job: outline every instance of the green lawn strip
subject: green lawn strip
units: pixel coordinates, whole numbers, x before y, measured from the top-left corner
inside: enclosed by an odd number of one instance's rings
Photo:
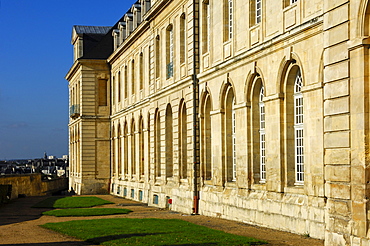
[[[126,214],[132,212],[132,210],[117,208],[79,208],[75,209],[71,208],[73,209],[62,209],[54,210],[43,212],[43,215],[47,215],[59,217],[71,217],[76,216],[74,217],[81,216],[100,216],[105,215],[122,214]]]
[[[50,197],[32,206],[35,208],[83,208],[90,207],[107,204],[113,204],[113,203],[97,197]]]
[[[119,218],[115,219],[108,219],[88,220],[72,221],[56,223],[48,223],[41,226],[50,229],[71,236],[81,239],[93,244],[108,245],[224,245],[256,245],[265,244],[266,242],[251,238],[231,234],[190,223],[182,220],[172,219],[168,220],[160,219],[142,219]]]

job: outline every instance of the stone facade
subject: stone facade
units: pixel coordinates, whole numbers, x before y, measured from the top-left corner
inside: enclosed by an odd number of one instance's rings
[[[186,213],[196,213],[244,222],[324,239],[326,245],[370,245],[369,228],[369,138],[369,22],[370,8],[367,0],[280,0],[219,0],[139,0],[111,27],[74,27],[72,37],[74,48],[75,62],[67,75],[70,91],[70,185],[78,194],[107,193]]]

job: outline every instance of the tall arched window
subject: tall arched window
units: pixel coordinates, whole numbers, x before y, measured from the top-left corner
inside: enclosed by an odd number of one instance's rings
[[[122,151],[121,145],[122,141],[121,134],[121,128],[120,124],[118,124],[117,137],[117,159],[118,173],[118,177],[122,177]]]
[[[124,156],[123,160],[124,164],[123,163],[124,169],[124,173],[127,177],[128,175],[128,145],[128,129],[127,122],[124,123],[123,138],[123,148]]]
[[[234,109],[235,101],[233,89],[230,85],[227,89],[225,96],[224,107],[225,112],[224,115],[224,139],[225,161],[224,159],[225,165],[225,180],[228,182],[236,181],[236,173],[237,169],[236,164],[236,126],[235,107]]]
[[[155,113],[154,120],[154,160],[155,168],[154,173],[155,171],[155,177],[160,177],[161,175],[161,168],[160,147],[160,133],[161,129],[160,128],[160,114],[158,109],[157,108]]]
[[[289,67],[288,67],[285,84],[285,100],[284,98],[285,106],[285,146],[286,174],[287,186],[299,185],[303,185],[304,181],[304,131],[303,98],[301,90],[303,83],[301,69],[295,63],[291,63]]]
[[[206,180],[211,180],[212,176],[212,156],[211,125],[211,99],[209,93],[206,93],[202,106],[202,115],[200,123],[201,123],[201,133],[202,159],[201,159],[203,163],[202,167],[203,173],[203,178]]]
[[[253,89],[251,97],[251,119],[252,117],[251,125],[252,129],[251,134],[251,152],[253,183],[257,184],[266,182],[266,169],[265,165],[266,161],[265,121],[265,110],[264,97],[265,89],[263,86],[261,77],[257,74],[253,82]]]
[[[259,97],[259,122],[260,128],[259,126],[259,131],[260,139],[259,137],[260,147],[260,181],[265,183],[266,179],[266,169],[265,165],[266,161],[266,151],[265,130],[265,105],[263,100],[264,98],[264,88],[262,85],[260,90]]]
[[[131,174],[133,178],[136,174],[136,139],[135,126],[135,122],[136,121],[132,120],[131,125],[131,132],[130,136],[131,140]]]
[[[113,152],[112,150],[112,171],[113,177],[117,177],[117,166],[116,155],[117,157],[116,150],[116,133],[114,125],[112,128],[111,138],[112,148]],[[74,171],[74,169],[72,165],[71,172],[72,174]],[[74,148],[70,148],[73,150],[74,152]],[[74,161],[73,164],[75,164]],[[74,155],[73,156],[74,158]]]
[[[166,109],[165,124],[166,125],[165,132],[165,143],[166,169],[166,177],[172,177],[173,175],[173,122],[172,109],[170,104],[168,104]]]
[[[183,100],[181,104],[180,102],[179,119],[179,168],[179,172],[180,178],[187,178],[187,147],[188,149],[187,142],[187,119],[186,104]]]
[[[304,183],[304,157],[303,152],[304,148],[303,143],[303,97],[301,92],[302,86],[302,79],[300,70],[298,70],[295,78],[294,87],[294,125],[295,137],[294,135],[295,141],[295,163],[296,183]]]
[[[139,120],[138,137],[138,148],[139,154],[138,152],[139,158],[139,175],[144,175],[144,142],[143,125],[143,120],[142,115]]]
[[[148,111],[147,131],[147,161],[145,162],[147,166],[147,178],[151,179],[150,178],[150,168],[151,152],[151,136],[150,125],[151,121],[150,118],[150,114]]]

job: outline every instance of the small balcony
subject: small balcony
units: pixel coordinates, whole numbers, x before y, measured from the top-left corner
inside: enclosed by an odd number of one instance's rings
[[[70,107],[70,118],[76,118],[80,116],[80,106],[79,104],[75,104],[71,106]]]

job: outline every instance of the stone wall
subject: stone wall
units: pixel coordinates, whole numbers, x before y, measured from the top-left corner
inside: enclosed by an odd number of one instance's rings
[[[11,199],[18,198],[18,195],[35,196],[51,195],[56,192],[68,189],[68,178],[60,178],[53,180],[45,180],[45,181],[41,179],[41,174],[31,174],[27,175],[12,175],[0,176],[0,185],[12,185],[12,190]]]

